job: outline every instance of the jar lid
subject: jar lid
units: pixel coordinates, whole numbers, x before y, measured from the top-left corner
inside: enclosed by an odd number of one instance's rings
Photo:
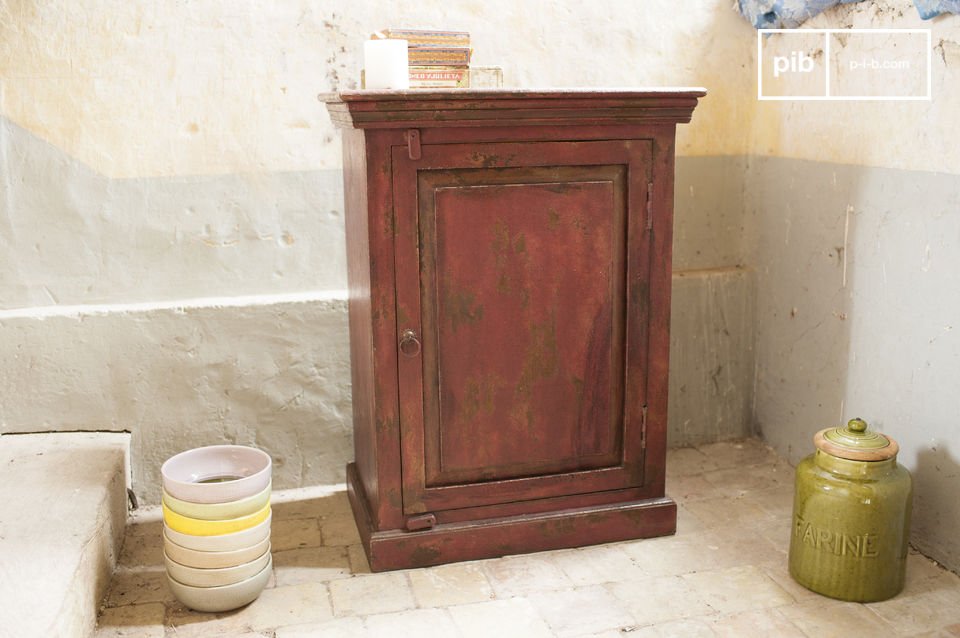
[[[854,418],[843,428],[830,428],[822,430],[815,435],[814,443],[817,448],[831,455],[845,459],[863,461],[880,461],[895,457],[899,450],[899,446],[892,438],[875,431],[868,431],[866,422],[859,418]]]

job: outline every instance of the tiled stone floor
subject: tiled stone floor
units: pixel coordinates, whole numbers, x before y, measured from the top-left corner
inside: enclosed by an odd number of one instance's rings
[[[471,638],[603,637],[809,636],[813,637],[960,636],[960,578],[914,552],[909,556],[906,590],[890,601],[865,605],[833,601],[810,592],[792,582],[786,568],[793,477],[792,468],[756,440],[673,450],[669,453],[667,493],[679,502],[679,528],[676,536],[378,574],[370,574],[343,492],[313,489],[283,492],[275,499],[273,533],[274,575],[259,600],[238,611],[217,615],[192,612],[174,600],[165,582],[158,513],[140,513],[128,528],[123,553],[99,619],[98,636],[164,637],[299,638],[361,636]]]

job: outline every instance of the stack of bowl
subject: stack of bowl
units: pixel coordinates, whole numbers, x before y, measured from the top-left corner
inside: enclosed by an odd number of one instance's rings
[[[186,451],[170,458],[162,465],[164,557],[169,584],[175,596],[188,607],[197,611],[218,612],[238,608],[255,600],[266,585],[272,570],[270,547],[271,507],[271,457],[259,449],[233,445],[216,445]]]

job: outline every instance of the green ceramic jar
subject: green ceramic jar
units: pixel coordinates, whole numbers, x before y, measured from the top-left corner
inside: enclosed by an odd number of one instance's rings
[[[821,430],[814,438],[817,451],[797,465],[789,563],[790,574],[801,585],[820,594],[847,601],[870,602],[891,598],[902,590],[904,583],[912,497],[912,481],[908,471],[897,464],[896,457],[899,447],[892,438],[867,430],[867,425],[862,419],[852,419],[846,427]]]

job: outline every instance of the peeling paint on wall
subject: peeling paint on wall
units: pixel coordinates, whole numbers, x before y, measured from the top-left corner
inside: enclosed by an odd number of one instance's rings
[[[960,452],[949,445],[956,439],[959,404],[954,382],[960,375],[960,340],[955,329],[960,303],[952,292],[960,288],[960,261],[954,249],[960,230],[960,184],[955,175],[853,166],[778,158],[754,158],[746,176],[755,187],[747,191],[748,226],[752,229],[757,280],[757,372],[754,416],[765,438],[794,463],[812,451],[812,436],[817,430],[842,424],[851,417],[862,416],[875,428],[891,435],[901,446],[900,460],[916,477],[912,541],[926,553],[952,568],[960,567],[960,543],[953,532],[960,524],[960,508],[954,495],[960,488]],[[845,245],[843,264],[838,258],[836,247]],[[789,242],[781,240],[786,226],[791,226]]]
[[[866,1],[864,0],[738,0],[737,7],[741,14],[757,29],[769,29],[796,28],[812,18],[829,9],[839,5]],[[947,13],[960,13],[960,0],[914,0],[918,15],[925,20]]]
[[[697,397],[672,411],[671,441],[688,442],[745,434],[752,424],[793,460],[809,451],[811,431],[837,423],[852,409],[900,439],[906,463],[917,471],[916,543],[956,569],[960,550],[951,533],[959,524],[954,392],[948,384],[959,375],[954,296],[960,265],[947,242],[960,236],[955,226],[960,152],[953,133],[960,106],[960,18],[923,22],[909,0],[859,2],[835,8],[806,22],[809,27],[933,29],[933,102],[903,104],[758,103],[756,99],[756,33],[725,0],[695,0],[678,16],[670,0],[570,2],[348,3],[122,3],[115,0],[56,4],[0,1],[0,307],[22,313],[2,318],[0,426],[7,430],[116,427],[133,431],[135,487],[146,502],[156,502],[158,463],[181,447],[223,440],[260,444],[278,458],[278,486],[340,481],[344,460],[351,457],[343,311],[318,303],[175,310],[158,302],[194,297],[295,293],[343,288],[340,144],[316,94],[357,85],[360,44],[369,32],[387,26],[440,24],[473,32],[477,64],[503,64],[508,85],[525,87],[703,85],[711,91],[690,125],[679,129],[675,266],[682,279],[675,300],[690,312],[677,311],[672,397]],[[29,315],[32,306],[155,303],[160,307],[79,317]],[[763,42],[767,54],[783,44],[775,36]]]
[[[954,89],[960,82],[960,64],[955,63],[956,43],[960,42],[960,16],[945,16],[932,22],[924,22],[913,9],[911,0],[876,0],[842,5],[821,14],[805,23],[804,27],[834,29],[931,29],[933,48],[931,58],[932,100],[908,102],[855,102],[851,101],[811,102],[761,102],[751,128],[753,144],[750,154],[913,170],[960,173],[960,146],[953,143],[955,114],[960,112],[960,94]],[[765,59],[779,55],[789,55],[796,48],[792,39],[776,34],[762,39],[762,54]],[[797,94],[802,83],[799,78],[786,76],[784,92]],[[885,59],[884,49],[870,48],[866,40],[860,40],[864,55]],[[925,72],[925,68],[903,79],[907,83]],[[897,94],[902,86],[880,94]]]
[[[216,442],[255,445],[269,451],[274,460],[274,486],[280,488],[343,482],[345,463],[352,455],[350,380],[345,298],[242,306],[166,309],[55,316],[41,320],[27,316],[0,319],[0,432],[25,432],[87,430],[130,431],[133,487],[142,503],[159,503],[159,468],[163,461],[179,451]]]
[[[342,182],[341,171],[278,172],[254,176],[236,175],[112,180],[97,174],[16,125],[0,117],[0,156],[5,159],[0,181],[0,310],[45,306],[108,303],[145,303],[213,296],[271,294],[346,288]]]

